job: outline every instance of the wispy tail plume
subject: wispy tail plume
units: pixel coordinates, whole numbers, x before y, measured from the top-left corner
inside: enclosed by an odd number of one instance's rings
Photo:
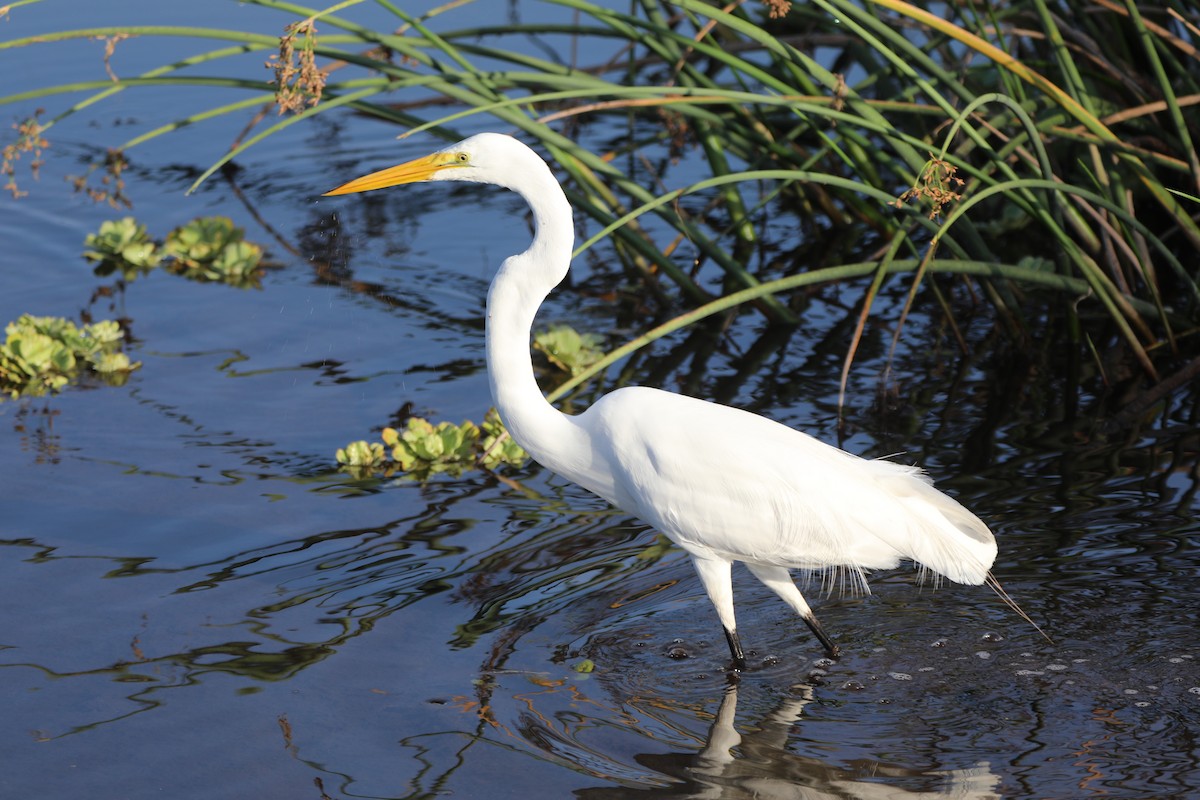
[[[994,591],[1001,601],[1022,619],[1027,622],[1042,636],[1053,645],[1053,640],[1010,596],[993,574],[989,571],[986,576],[985,581],[986,585]]]

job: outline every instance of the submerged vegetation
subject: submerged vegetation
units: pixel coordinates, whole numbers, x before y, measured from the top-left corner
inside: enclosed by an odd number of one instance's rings
[[[322,114],[355,112],[392,122],[407,135],[427,131],[450,141],[483,126],[518,131],[554,159],[575,208],[592,220],[582,257],[605,238],[618,261],[621,309],[663,324],[588,366],[567,365],[572,387],[654,339],[730,309],[749,309],[771,323],[797,324],[815,287],[836,284],[856,287],[843,382],[881,295],[901,298],[901,312],[888,318],[894,348],[917,301],[941,315],[949,337],[963,353],[970,349],[962,318],[989,306],[997,337],[1019,351],[1048,338],[1079,362],[1078,380],[1098,388],[1126,381],[1142,404],[1200,371],[1200,224],[1200,156],[1200,32],[1188,3],[1169,0],[1152,8],[1107,0],[1021,1],[936,7],[899,0],[710,3],[699,0],[649,0],[603,5],[574,0],[521,5],[503,26],[478,25],[462,3],[440,5],[419,16],[377,0],[395,24],[373,29],[353,20],[358,0],[318,9],[274,0],[249,0],[282,13],[283,32],[126,26],[77,30],[0,43],[6,49],[95,36],[111,42],[105,59],[147,36],[190,38],[192,54],[136,76],[108,75],[69,88],[93,93],[68,108],[22,121],[4,152],[3,173],[15,195],[22,155],[33,168],[52,151],[54,125],[117,92],[162,84],[221,86],[244,90],[247,97],[192,112],[105,150],[97,159],[98,197],[121,203],[121,171],[139,143],[215,117],[253,113],[251,129],[197,179],[197,184],[280,130]],[[143,233],[129,228],[100,235],[133,271],[154,260]],[[223,261],[194,254],[183,230],[173,239],[178,262],[206,276]],[[46,98],[67,87],[39,87],[0,97],[0,104]],[[232,274],[253,272],[252,259],[239,251]],[[242,78],[228,78],[228,62],[240,65]]]

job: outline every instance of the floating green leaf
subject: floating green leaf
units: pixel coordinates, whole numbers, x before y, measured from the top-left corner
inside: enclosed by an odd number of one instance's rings
[[[165,245],[166,252],[174,257],[185,267],[199,269],[216,260],[226,245],[231,244],[241,239],[241,232],[228,217],[201,217],[173,230],[168,236]]]
[[[479,428],[467,420],[458,426],[444,421],[435,426],[422,418],[414,417],[408,420],[407,426],[402,432],[392,428],[385,428],[382,435],[384,443],[390,446],[392,457],[403,471],[416,471],[426,474],[441,472],[459,474],[474,461],[474,446],[479,437]]]
[[[62,318],[23,315],[5,327],[6,339],[0,350],[0,391],[15,399],[20,396],[37,396],[57,391],[86,368],[104,378],[109,383],[119,384],[141,363],[131,363],[128,357],[119,351],[123,336],[120,325],[114,321],[103,321],[79,327]]]
[[[481,426],[484,438],[481,444],[480,464],[485,468],[494,469],[502,464],[507,464],[520,468],[529,457],[526,451],[509,436],[497,412],[494,408],[488,411]]]
[[[458,476],[477,464],[487,469],[493,469],[503,464],[521,466],[528,456],[507,434],[495,411],[491,409],[485,417],[482,428],[467,420],[458,425],[448,422],[432,423],[420,417],[410,417],[403,429],[385,427],[381,435],[382,443],[355,442],[336,452],[337,462],[344,467],[385,474],[401,470],[421,479],[440,472]],[[385,454],[390,455],[391,461],[387,461]]]
[[[126,281],[164,264],[172,272],[195,280],[224,283],[241,288],[259,286],[263,253],[261,246],[244,240],[244,229],[237,227],[228,217],[215,216],[197,218],[171,231],[161,246],[151,239],[144,226],[131,217],[103,222],[98,232],[85,237],[85,258],[100,262],[95,271],[99,275],[104,276],[120,271]]]
[[[244,232],[227,217],[199,217],[169,233],[164,246],[165,253],[173,259],[172,270],[187,277],[207,281],[220,281],[236,286],[257,285],[262,251],[258,245],[243,240]]]
[[[149,237],[144,226],[131,217],[102,222],[98,233],[86,235],[84,256],[90,260],[100,262],[95,270],[98,275],[108,275],[119,270],[125,279],[129,280],[158,266],[163,258],[157,246]]]
[[[534,348],[544,354],[548,361],[556,367],[573,375],[580,373],[600,359],[605,354],[601,348],[601,338],[593,334],[581,334],[569,325],[560,324],[534,335]]]
[[[352,467],[372,467],[383,463],[386,457],[384,447],[378,443],[371,443],[360,440],[349,444],[344,448],[339,448],[336,452],[336,459],[339,464]]]

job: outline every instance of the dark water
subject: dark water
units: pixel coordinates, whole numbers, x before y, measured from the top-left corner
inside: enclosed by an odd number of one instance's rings
[[[94,151],[184,109],[170,92],[122,95],[113,106],[53,128],[51,158],[29,198],[3,201],[0,318],[28,313],[127,318],[142,367],[123,388],[84,383],[53,398],[0,403],[0,740],[0,797],[533,797],[1042,798],[1187,796],[1200,781],[1197,521],[1197,394],[1189,386],[1115,434],[1098,435],[1107,397],[1076,396],[1060,353],[957,356],[930,315],[918,308],[893,371],[898,391],[885,414],[874,395],[891,321],[870,332],[851,387],[847,449],[873,455],[904,452],[993,525],[1001,546],[995,574],[1052,638],[1049,643],[981,587],[921,586],[908,571],[875,575],[869,597],[824,595],[817,581],[808,593],[845,655],[832,664],[780,602],[742,572],[735,572],[739,619],[753,668],[731,684],[720,629],[687,560],[630,518],[533,466],[499,480],[479,472],[428,482],[356,482],[331,470],[332,450],[385,424],[404,403],[434,419],[480,418],[488,403],[479,316],[492,265],[524,244],[519,204],[504,194],[417,187],[407,194],[318,202],[313,197],[345,178],[428,148],[433,140],[395,144],[387,127],[346,117],[296,127],[239,162],[240,173],[184,198],[186,184],[240,129],[243,119],[186,132],[135,151],[129,186],[138,218],[157,236],[199,214],[229,214],[277,263],[256,292],[197,285],[158,273],[120,289],[81,260],[82,238],[116,213],[72,196],[61,180]],[[707,356],[685,339],[664,343],[645,364],[645,379],[745,405],[834,441],[836,388],[853,288],[818,297],[800,333],[774,341],[749,316]],[[554,296],[543,318],[611,330],[610,308],[584,290]],[[97,51],[59,51],[49,71],[96,64]],[[22,36],[37,5],[6,22],[5,36]],[[989,319],[968,321],[972,342],[987,342]],[[738,380],[757,344],[767,365]],[[581,286],[601,274],[584,266]]]

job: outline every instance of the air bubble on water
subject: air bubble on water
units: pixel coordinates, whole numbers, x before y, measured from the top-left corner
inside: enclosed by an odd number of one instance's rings
[[[1192,687],[1188,689],[1188,692],[1193,694],[1200,695],[1200,687]]]
[[[935,670],[935,668],[933,667],[922,667],[917,670],[920,672],[931,672]]]
[[[992,654],[986,651],[979,651],[974,654],[981,659],[986,660],[991,658]]]
[[[1046,665],[1045,669],[1053,671],[1062,671],[1068,669],[1068,665],[1056,663]]]
[[[857,680],[848,680],[843,684],[842,688],[847,690],[856,691],[861,691],[866,688],[864,684]]]
[[[910,674],[898,672],[889,672],[888,675],[892,678],[899,681],[911,681],[912,677]]]
[[[1076,659],[1072,659],[1072,663],[1085,663],[1090,659],[1084,658],[1074,658]]]
[[[994,642],[1004,641],[1004,637],[1000,634],[995,632],[986,632],[981,637],[981,641]]]
[[[1022,669],[1016,671],[1015,674],[1019,676],[1041,676],[1045,674],[1044,671],[1038,670]]]
[[[948,646],[948,640],[944,638],[940,638],[932,642],[930,646],[934,648],[940,648]]]
[[[1182,657],[1172,657],[1168,659],[1169,663],[1176,664],[1184,663]]]
[[[1147,701],[1138,701],[1133,704],[1137,707],[1142,708],[1148,707],[1152,704]]]
[[[1122,691],[1126,695],[1135,695],[1140,692],[1136,689],[1129,688]]]

